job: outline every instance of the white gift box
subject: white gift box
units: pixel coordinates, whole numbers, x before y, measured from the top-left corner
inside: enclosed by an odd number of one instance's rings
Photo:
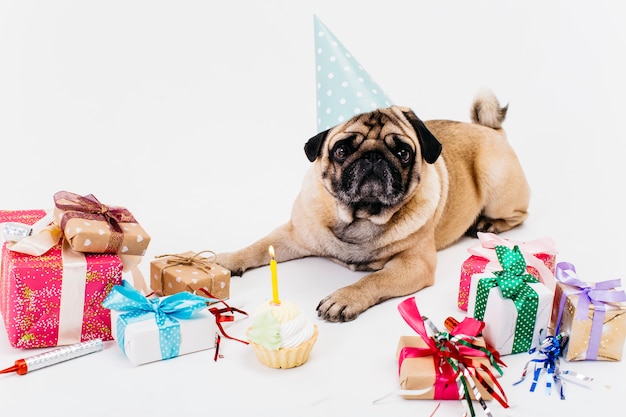
[[[147,319],[130,323],[126,326],[124,334],[124,353],[133,365],[139,365],[162,360],[158,327],[155,318]],[[198,312],[188,319],[179,319],[180,329],[180,343],[178,356],[209,349],[214,348],[218,329],[215,317],[207,308]],[[119,344],[117,337],[117,322],[118,316],[125,313],[111,309],[111,323],[112,335]]]
[[[482,320],[485,324],[482,334],[486,342],[502,355],[520,352],[512,352],[518,313],[513,300],[504,298],[499,287],[496,286],[490,289],[484,315]],[[526,283],[538,293],[538,306],[531,348],[539,346],[539,336],[541,329],[545,338],[550,318],[554,294],[543,283]],[[481,273],[472,275],[470,286],[467,315],[474,318],[478,281],[483,278],[494,278],[493,273]]]

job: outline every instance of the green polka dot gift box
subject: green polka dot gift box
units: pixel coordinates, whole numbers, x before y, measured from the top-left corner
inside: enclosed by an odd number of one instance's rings
[[[496,249],[503,265],[503,270],[472,275],[471,279],[467,315],[486,323],[482,333],[486,342],[503,355],[525,352],[538,345],[541,331],[546,334],[550,319],[554,294],[548,287],[526,271],[526,266],[517,247],[512,249],[500,245]]]

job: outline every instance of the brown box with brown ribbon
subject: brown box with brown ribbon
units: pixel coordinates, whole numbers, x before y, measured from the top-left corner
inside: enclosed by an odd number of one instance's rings
[[[202,296],[217,298],[222,300],[229,299],[231,271],[221,266],[215,262],[216,256],[212,251],[193,252],[189,251],[179,254],[159,255],[150,264],[150,284],[152,291],[164,296],[186,291]]]
[[[99,202],[97,198],[91,195],[82,196],[65,191],[61,191],[54,194],[55,208],[55,221],[61,228],[72,249],[79,252],[94,253],[116,253],[120,255],[144,255],[151,238],[143,228],[136,220],[130,211],[123,207],[106,205]]]

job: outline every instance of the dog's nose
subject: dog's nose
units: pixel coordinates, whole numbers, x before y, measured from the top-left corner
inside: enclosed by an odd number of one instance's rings
[[[372,152],[368,152],[363,156],[365,160],[370,161],[368,162],[374,163],[381,160],[383,158],[381,153],[380,152],[370,151]]]

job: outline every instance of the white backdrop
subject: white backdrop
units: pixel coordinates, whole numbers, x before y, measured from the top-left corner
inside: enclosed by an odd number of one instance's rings
[[[445,118],[468,121],[470,101],[480,88],[489,86],[510,109],[504,127],[525,168],[533,191],[529,221],[504,237],[521,240],[552,236],[561,251],[557,259],[574,263],[581,278],[588,281],[622,278],[625,220],[623,210],[625,169],[622,117],[626,110],[625,17],[619,2],[551,1],[331,1],[26,1],[0,1],[0,154],[3,171],[0,209],[50,208],[56,190],[95,195],[104,203],[127,206],[153,238],[141,268],[147,276],[149,261],[157,254],[209,249],[224,252],[245,246],[286,220],[308,163],[302,144],[316,133],[313,15],[318,15],[398,105],[411,106],[422,119]],[[112,342],[104,352],[24,376],[0,375],[0,408],[6,416],[26,411],[54,415],[111,415],[117,412],[158,415],[195,413],[232,415],[316,415],[340,412],[345,415],[429,415],[438,403],[430,401],[406,401],[394,395],[374,406],[371,402],[399,388],[394,354],[399,337],[412,332],[396,311],[399,299],[382,303],[348,324],[319,323],[321,333],[308,363],[293,370],[271,370],[258,364],[250,348],[227,340],[222,345],[223,358],[215,362],[210,351],[134,368]],[[589,387],[569,383],[565,402],[543,392],[528,393],[529,382],[513,387],[527,358],[526,354],[505,357],[508,366],[501,381],[511,401],[509,410],[492,403],[494,416],[512,416],[554,412],[571,415],[622,406],[624,363],[590,362],[566,363],[562,366],[596,378]],[[361,276],[321,259],[306,259],[278,265],[281,297],[295,300],[315,320],[315,308],[322,297]],[[416,294],[421,312],[441,324],[448,315],[463,318],[455,303],[460,266],[474,240],[465,239],[440,253],[436,285]],[[248,311],[270,296],[268,268],[259,268],[232,280],[231,303]],[[16,359],[35,352],[13,350],[4,336],[0,337],[0,358],[8,367]],[[460,401],[442,403],[436,416],[458,416],[463,411]],[[227,329],[242,338],[247,321],[241,320]]]

